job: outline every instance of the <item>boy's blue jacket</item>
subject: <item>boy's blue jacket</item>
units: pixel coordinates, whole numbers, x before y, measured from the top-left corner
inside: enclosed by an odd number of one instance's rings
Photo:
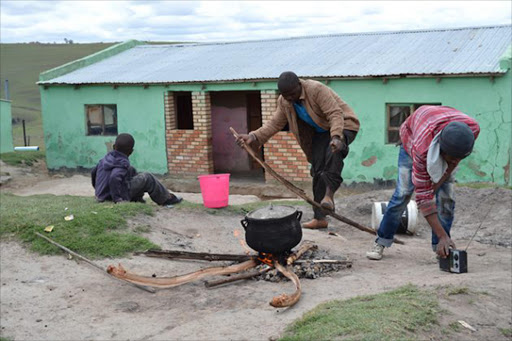
[[[120,202],[121,201],[130,201],[130,182],[132,175],[130,164],[128,157],[124,154],[115,150],[113,150],[105,155],[93,169],[91,172],[91,176],[92,184],[95,189],[95,194],[96,198],[99,202],[108,201]]]

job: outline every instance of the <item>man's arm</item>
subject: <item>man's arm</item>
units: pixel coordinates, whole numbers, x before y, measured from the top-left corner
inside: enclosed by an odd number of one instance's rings
[[[115,203],[124,201],[125,199],[121,196],[124,180],[127,175],[127,169],[123,168],[114,168],[111,173],[109,183],[110,192],[112,199]]]
[[[439,242],[437,246],[437,254],[444,258],[448,255],[450,247],[455,248],[455,244],[447,234],[439,221],[437,214],[437,208],[435,198],[435,189],[427,170],[426,159],[427,158],[413,151],[413,162],[412,181],[415,186],[416,200],[419,209],[424,216],[435,235],[439,238]]]
[[[283,100],[281,96],[278,101],[278,104],[275,112],[271,119],[264,124],[258,129],[250,133],[249,135],[254,135],[255,140],[261,145],[265,144],[269,139],[284,128],[288,121],[283,108]]]
[[[342,106],[338,103],[340,102],[346,105],[336,93],[326,86],[322,86],[318,91],[314,99],[316,103],[319,107],[321,111],[325,116],[329,123],[330,131],[331,136],[338,136],[343,139],[344,119],[344,115]],[[338,102],[335,96],[338,96],[339,101]]]
[[[425,217],[431,228],[434,234],[438,237],[439,241],[437,245],[437,251],[436,249],[437,254],[443,258],[446,258],[449,254],[449,248],[456,248],[455,244],[447,234],[441,224],[437,216],[437,212]]]

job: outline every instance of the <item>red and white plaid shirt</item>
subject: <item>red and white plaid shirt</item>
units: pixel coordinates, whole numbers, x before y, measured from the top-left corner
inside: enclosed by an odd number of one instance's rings
[[[445,106],[431,106],[425,105],[420,107],[401,125],[400,132],[400,137],[405,151],[412,157],[413,161],[412,181],[415,186],[416,201],[424,217],[437,212],[435,198],[435,194],[433,188],[434,184],[430,176],[427,171],[427,157],[429,146],[436,135],[449,123],[455,121],[463,122],[468,125],[474,134],[476,140],[480,132],[480,128],[476,120],[461,112],[453,108]]]

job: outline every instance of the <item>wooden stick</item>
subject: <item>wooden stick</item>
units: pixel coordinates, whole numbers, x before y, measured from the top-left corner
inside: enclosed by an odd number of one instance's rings
[[[292,264],[306,252],[311,249],[315,250],[319,247],[318,246],[309,241],[305,241],[299,248],[296,252],[292,253],[287,259],[286,264],[287,262],[287,266]]]
[[[198,252],[177,251],[169,250],[148,250],[143,252],[135,252],[134,255],[144,255],[148,257],[164,258],[169,259],[192,259],[196,260],[217,261],[245,261],[256,258],[256,256],[245,255],[227,254],[218,254]]]
[[[285,267],[278,262],[276,260],[274,263],[275,268],[279,271],[286,277],[290,279],[295,285],[296,289],[294,293],[290,295],[284,293],[278,296],[274,297],[270,303],[271,306],[276,307],[287,307],[292,306],[297,303],[301,296],[301,285],[300,281],[298,277],[292,270],[290,266]]]
[[[120,264],[116,267],[111,265],[107,268],[107,272],[120,279],[136,284],[161,288],[170,288],[194,281],[202,278],[206,276],[223,275],[241,272],[257,266],[258,262],[252,259],[247,261],[224,267],[215,267],[205,268],[192,273],[190,273],[173,277],[152,277],[142,276],[126,271]]]
[[[232,282],[251,278],[259,275],[264,273],[268,271],[273,268],[270,266],[266,265],[260,269],[254,269],[250,271],[246,271],[245,273],[236,274],[222,279],[210,281],[205,281],[205,286],[209,288]]]
[[[344,264],[351,265],[352,263],[352,261],[348,260],[343,260],[325,259],[321,259],[319,260],[296,260],[295,263],[300,264],[306,263],[323,264],[323,263],[328,264]]]
[[[376,235],[376,231],[373,229],[358,223],[338,214],[331,210],[328,210],[324,208],[318,203],[313,200],[307,196],[303,190],[297,187],[277,173],[264,161],[260,159],[250,147],[249,147],[243,142],[242,146],[249,154],[255,160],[270,174],[277,180],[287,187],[291,191],[298,196],[313,206],[323,210],[326,214],[331,216],[339,220],[360,230],[367,232],[371,234]],[[240,135],[230,126],[230,130],[234,136],[238,139]],[[404,244],[404,242],[400,240],[395,238],[394,242],[398,244]]]
[[[70,254],[80,259],[98,269],[104,274],[105,274],[109,277],[118,280],[116,277],[112,276],[105,271],[105,269],[88,259],[69,249],[52,240],[41,234],[37,232],[35,232],[36,235],[42,238]],[[144,286],[136,284],[131,283],[127,283],[133,286],[151,293],[155,293],[157,291],[153,288]]]

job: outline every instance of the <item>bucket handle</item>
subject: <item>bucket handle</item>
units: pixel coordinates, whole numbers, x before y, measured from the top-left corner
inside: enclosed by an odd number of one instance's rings
[[[302,211],[297,211],[296,219],[300,222],[302,215]]]
[[[244,228],[244,230],[246,229],[248,225],[248,221],[247,218],[245,218],[241,220],[241,224]]]

